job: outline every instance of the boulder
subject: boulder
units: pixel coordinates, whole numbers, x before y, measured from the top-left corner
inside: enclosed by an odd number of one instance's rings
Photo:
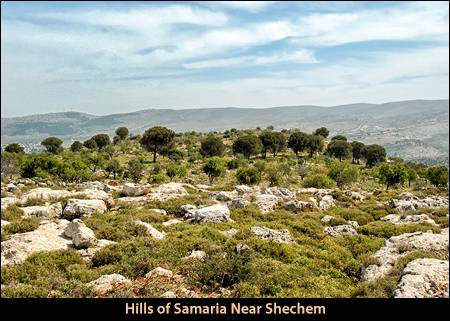
[[[238,254],[239,254],[245,251],[250,250],[249,246],[245,244],[240,243],[236,245],[235,249]]]
[[[417,197],[410,193],[403,193],[400,195],[400,199],[393,199],[389,200],[386,204],[390,207],[395,209],[400,212],[409,211],[414,211],[421,208],[431,208],[429,209],[445,208],[449,206],[448,198],[439,196],[429,196],[423,199]]]
[[[262,213],[267,213],[274,210],[278,203],[279,202],[283,200],[284,199],[280,197],[275,195],[269,194],[256,194],[256,198],[255,203],[259,209]]]
[[[59,202],[49,205],[41,206],[37,206],[21,207],[20,209],[24,212],[24,216],[26,217],[35,216],[41,218],[51,219],[58,218],[61,216],[62,212],[62,206],[60,202]]]
[[[409,262],[403,271],[401,279],[393,293],[393,298],[434,298],[445,297],[449,287],[449,261],[430,258],[421,258]]]
[[[310,211],[314,210],[318,207],[317,206],[314,202],[308,202],[295,200],[291,200],[291,201],[286,202],[283,207],[287,210],[290,211],[297,213],[297,212]]]
[[[175,298],[177,297],[175,293],[172,291],[168,291],[164,292],[161,296],[163,298]]]
[[[131,284],[131,281],[123,276],[119,274],[110,274],[106,275],[103,275],[97,279],[88,283],[87,285],[93,287],[94,291],[99,295],[103,295],[111,291],[120,286],[127,285]]]
[[[359,223],[356,221],[350,221],[352,220],[346,222],[351,226],[356,229],[359,227]]]
[[[85,248],[94,247],[97,245],[98,241],[95,236],[94,232],[89,228],[79,219],[75,219],[68,224],[64,231],[64,235],[72,239],[72,242],[76,248]]]
[[[219,222],[228,221],[230,220],[230,212],[227,206],[223,204],[215,204],[215,205],[204,207],[194,209],[196,210],[191,210],[185,213],[184,216],[185,219],[191,219],[194,221],[201,223],[211,222],[215,223]]]
[[[28,256],[36,252],[45,251],[49,251],[65,249],[72,247],[72,241],[63,235],[65,229],[70,222],[66,220],[60,220],[56,222],[42,221],[40,226],[35,230],[30,232],[14,234],[10,236],[8,240],[1,243],[1,265],[13,265],[22,263]]]
[[[60,198],[72,197],[72,195],[76,193],[74,193],[66,190],[54,190],[50,188],[35,188],[24,194],[22,198],[22,202],[24,202],[30,199],[40,199],[45,201],[49,201],[54,200]]]
[[[195,211],[197,208],[197,206],[190,204],[185,204],[180,207],[182,217],[189,217],[193,216]]]
[[[163,184],[152,190],[149,196],[152,200],[158,200],[162,201],[181,197],[188,195],[188,193],[184,187],[182,183],[176,183],[172,182],[172,183]]]
[[[163,277],[170,278],[173,276],[173,272],[169,270],[165,269],[161,267],[156,267],[156,268],[152,270],[145,275],[146,278],[159,277]]]
[[[123,186],[122,190],[122,194],[126,196],[134,197],[143,195],[149,193],[151,189],[151,185],[148,184],[144,185],[132,183],[125,183]]]
[[[233,192],[224,191],[220,191],[218,192],[211,192],[209,195],[209,197],[218,201],[222,201],[224,202],[229,201],[237,197],[237,192],[233,191]]]
[[[338,225],[336,226],[329,226],[324,228],[324,233],[328,235],[333,237],[337,237],[341,235],[342,234],[351,234],[355,235],[358,233],[357,232],[353,226],[349,225]]]
[[[238,232],[238,230],[234,228],[230,228],[232,229],[222,232],[222,234],[223,234],[227,237],[231,238],[232,237]]]
[[[397,225],[409,224],[418,223],[427,223],[434,226],[438,226],[438,224],[426,214],[412,215],[402,216],[398,214],[391,214],[381,218],[381,220]]]
[[[358,192],[352,191],[347,191],[343,194],[350,198],[357,201],[363,201],[365,198],[365,196]]]
[[[289,231],[287,229],[279,230],[272,229],[264,227],[254,226],[251,228],[251,232],[259,237],[264,240],[268,240],[273,241],[279,243],[289,243],[293,241]]]
[[[111,196],[107,193],[102,190],[89,189],[85,189],[85,190],[75,193],[70,197],[77,198],[82,198],[96,200],[102,200],[106,202],[111,202],[112,200]]]
[[[20,191],[18,187],[14,184],[12,183],[8,183],[10,184],[7,184],[6,188],[8,192],[14,192],[12,193],[19,191]]]
[[[235,188],[236,192],[240,195],[249,194],[253,193],[253,189],[250,187],[246,185],[239,185],[235,186]]]
[[[154,228],[151,224],[145,222],[139,221],[141,220],[137,220],[134,222],[136,225],[140,225],[145,227],[147,231],[148,234],[155,239],[158,240],[164,239],[166,237],[166,233],[158,231],[158,230]]]
[[[19,204],[22,201],[18,198],[14,197],[5,197],[1,198],[1,209],[5,209],[10,206],[13,205]]]
[[[288,189],[287,188],[279,187],[263,187],[260,192],[262,193],[260,194],[267,194],[274,195],[280,197],[285,200],[290,200],[295,199],[296,194]]]
[[[104,213],[107,209],[105,202],[102,200],[97,200],[95,199],[91,200],[69,199],[63,211],[64,216],[74,218],[86,216],[90,216],[96,213]]]
[[[332,196],[330,195],[323,195],[325,196],[320,196],[318,197],[319,203],[318,201],[318,206],[320,210],[327,210],[330,208],[335,206],[335,202]]]
[[[431,232],[421,232],[407,233],[392,237],[386,241],[383,247],[371,256],[378,261],[378,264],[372,264],[362,269],[362,275],[361,277],[363,281],[371,281],[387,275],[397,261],[399,259],[407,255],[412,251],[416,250],[420,250],[432,252],[439,251],[448,251],[449,237],[449,228],[442,229],[441,233],[435,234]]]
[[[243,197],[239,197],[234,199],[230,202],[230,207],[231,207],[235,208],[240,209],[244,208],[250,204],[250,202],[244,198]]]
[[[326,215],[322,217],[321,220],[321,221],[325,223],[329,223],[333,218],[334,220],[334,217],[329,215]]]
[[[207,256],[206,252],[199,250],[193,250],[189,255],[183,258],[184,259],[197,259],[203,261]]]

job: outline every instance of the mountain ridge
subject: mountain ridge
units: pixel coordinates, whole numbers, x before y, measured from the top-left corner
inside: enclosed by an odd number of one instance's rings
[[[449,99],[438,100],[414,100],[391,102],[381,104],[361,103],[332,106],[301,105],[258,108],[225,107],[217,108],[177,109],[144,109],[133,112],[104,115],[95,115],[79,112],[66,112],[39,114],[16,117],[1,117],[1,136],[3,145],[14,142],[30,145],[28,149],[39,148],[40,141],[49,136],[59,136],[67,146],[74,140],[84,140],[101,131],[113,136],[115,128],[126,125],[134,135],[141,133],[147,128],[157,125],[166,126],[178,132],[191,131],[207,132],[212,131],[221,131],[232,128],[239,129],[272,126],[277,130],[295,128],[308,132],[322,126],[329,128],[332,135],[341,134],[348,136],[352,140],[360,140],[366,143],[378,143],[386,146],[390,155],[412,160],[426,156],[430,158],[448,159],[448,130]]]

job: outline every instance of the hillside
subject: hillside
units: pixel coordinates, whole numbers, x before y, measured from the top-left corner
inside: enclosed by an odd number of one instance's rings
[[[175,110],[169,109],[148,109],[137,112],[99,116],[73,112],[36,115],[1,119],[1,136],[2,144],[17,142],[25,144],[29,150],[39,147],[40,140],[52,135],[62,138],[66,144],[75,139],[85,140],[97,132],[105,132],[112,135],[115,129],[120,126],[127,126],[132,132],[137,134],[154,125],[166,126],[178,132],[192,131],[193,130],[203,132],[225,130],[233,127],[238,129],[274,125],[275,129],[290,128],[299,128],[304,131],[311,131],[320,126],[325,126],[330,129],[331,134],[343,134],[353,140],[359,140],[365,143],[378,143],[385,146],[389,155],[401,157],[408,160],[418,160],[431,164],[448,162],[449,128],[449,100],[415,100],[377,104],[354,104],[330,107],[308,106],[295,106],[264,108],[215,108]]]

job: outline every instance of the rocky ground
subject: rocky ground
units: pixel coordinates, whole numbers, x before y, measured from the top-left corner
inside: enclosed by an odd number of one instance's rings
[[[125,183],[120,185],[97,181],[60,187],[38,187],[27,181],[2,186],[2,240],[1,244],[2,296],[98,296],[226,297],[237,296],[329,296],[448,297],[449,280],[448,275],[448,195],[417,196],[410,192],[387,193],[378,195],[361,190],[356,191],[331,189],[234,186],[233,190],[215,190],[209,186],[172,183],[158,185]],[[38,264],[50,264],[55,273],[44,276],[49,284],[40,285]],[[263,286],[244,273],[267,274]],[[116,250],[132,252],[130,261],[124,262]],[[295,273],[308,275],[308,281],[288,278]],[[389,293],[379,292],[383,282],[392,284]],[[210,270],[223,269],[221,274]],[[318,273],[314,274],[313,267],[317,267]],[[268,288],[271,281],[274,288]]]

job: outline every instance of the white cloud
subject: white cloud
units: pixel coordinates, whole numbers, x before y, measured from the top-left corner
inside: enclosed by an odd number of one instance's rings
[[[233,66],[238,65],[245,64],[246,66],[255,65],[262,65],[286,62],[296,63],[301,64],[318,63],[318,61],[311,50],[301,49],[303,50],[299,50],[290,52],[279,53],[271,55],[257,56],[244,56],[231,58],[217,59],[206,60],[183,64],[183,67],[190,69],[194,69],[213,68]]]
[[[254,13],[260,12],[264,10],[268,7],[280,1],[201,1],[199,3],[208,5],[215,8],[229,8],[242,10]]]

